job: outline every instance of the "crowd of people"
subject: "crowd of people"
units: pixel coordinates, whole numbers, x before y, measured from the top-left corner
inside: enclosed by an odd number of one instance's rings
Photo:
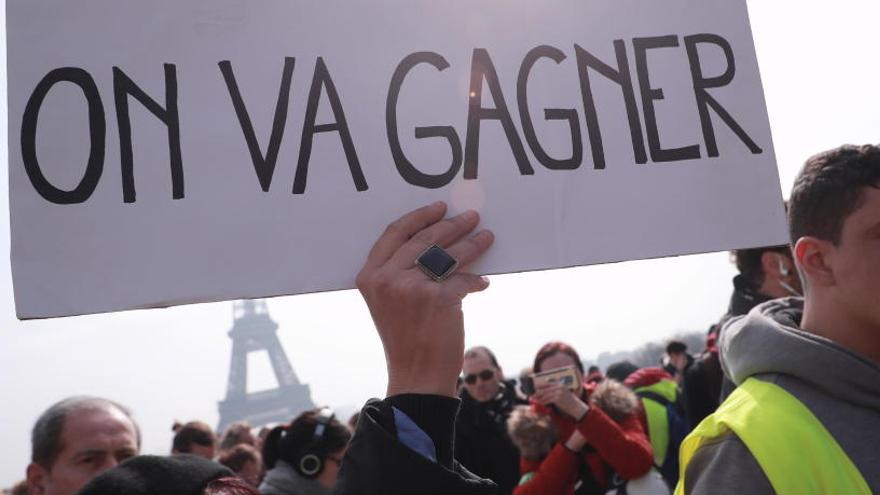
[[[235,423],[219,436],[204,422],[177,423],[168,456],[140,456],[141,433],[129,409],[108,399],[75,396],[53,405],[38,418],[32,431],[32,454],[25,481],[11,491],[14,495],[182,494],[197,495],[445,494],[516,495],[783,493],[880,493],[880,455],[875,447],[880,433],[880,146],[845,146],[810,158],[797,180],[788,206],[792,245],[739,250],[734,253],[738,271],[728,312],[708,330],[704,348],[692,356],[683,342],[671,341],[661,362],[643,368],[626,361],[588,370],[572,345],[551,341],[537,350],[532,366],[514,378],[506,375],[493,351],[484,345],[464,350],[463,297],[488,288],[488,280],[465,271],[495,241],[491,231],[473,232],[480,220],[473,211],[448,219],[442,202],[411,212],[390,225],[371,250],[357,280],[384,346],[389,383],[385,400],[373,399],[354,417],[344,423],[328,409],[307,410],[288,423],[256,432],[246,423]],[[453,262],[425,267],[413,262],[435,248]]]

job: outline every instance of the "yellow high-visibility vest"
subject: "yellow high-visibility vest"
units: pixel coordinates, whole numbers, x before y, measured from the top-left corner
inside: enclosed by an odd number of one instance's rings
[[[648,425],[648,437],[654,453],[654,464],[659,467],[664,464],[670,440],[669,421],[666,406],[649,398],[641,398],[645,412]],[[637,394],[644,391],[656,393],[674,404],[677,397],[677,384],[671,380],[662,380],[649,386],[638,388],[633,391]]]
[[[680,478],[675,494],[685,494],[685,473],[689,462],[701,446],[731,431],[744,443],[767,477],[776,493],[784,495],[839,494],[871,494],[870,488],[858,469],[829,432],[804,404],[779,386],[750,377],[734,391],[715,413],[707,417],[682,443],[680,451]]]

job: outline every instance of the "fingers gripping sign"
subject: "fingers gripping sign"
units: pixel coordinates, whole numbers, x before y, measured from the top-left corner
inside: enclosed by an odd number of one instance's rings
[[[376,242],[357,278],[357,285],[368,306],[385,350],[388,373],[388,395],[412,393],[455,396],[455,381],[461,369],[464,349],[463,298],[473,292],[482,291],[488,287],[488,279],[467,272],[467,267],[489,249],[494,240],[493,233],[485,230],[472,235],[479,222],[479,215],[472,210],[444,220],[447,209],[445,203],[436,203],[410,212],[391,224]],[[436,245],[458,262],[456,271],[442,280],[433,280],[415,262],[429,248]]]

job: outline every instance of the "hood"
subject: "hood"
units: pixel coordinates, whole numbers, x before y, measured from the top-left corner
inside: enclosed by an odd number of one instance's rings
[[[668,374],[664,369],[657,367],[650,367],[648,368],[643,368],[629,376],[624,384],[633,390],[637,394],[641,392],[654,392],[673,404],[677,401],[678,393],[678,386],[671,375]]]
[[[629,375],[624,382],[624,384],[632,389],[636,389],[651,386],[663,380],[673,380],[672,376],[662,368],[658,367],[646,367],[638,370]]]
[[[771,301],[758,306],[745,316],[733,319],[721,330],[720,347],[723,367],[726,375],[738,385],[750,376],[766,373],[776,373],[795,377],[819,391],[837,400],[880,411],[880,366],[865,358],[825,338],[800,330],[800,322],[803,311],[803,298],[785,298]]]
[[[603,411],[616,422],[620,423],[628,416],[634,413],[638,406],[638,398],[631,390],[621,383],[611,379],[607,379],[597,386],[589,396],[590,405],[597,407]]]

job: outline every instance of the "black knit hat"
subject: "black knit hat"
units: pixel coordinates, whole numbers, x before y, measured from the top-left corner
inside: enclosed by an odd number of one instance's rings
[[[606,376],[619,382],[624,382],[628,376],[639,369],[639,367],[629,361],[621,361],[609,365],[606,371]]]
[[[139,456],[129,459],[96,477],[80,490],[76,495],[200,495],[208,483],[216,479],[234,475],[231,471],[221,465],[201,457],[190,455],[175,455],[170,457],[150,456]]]

